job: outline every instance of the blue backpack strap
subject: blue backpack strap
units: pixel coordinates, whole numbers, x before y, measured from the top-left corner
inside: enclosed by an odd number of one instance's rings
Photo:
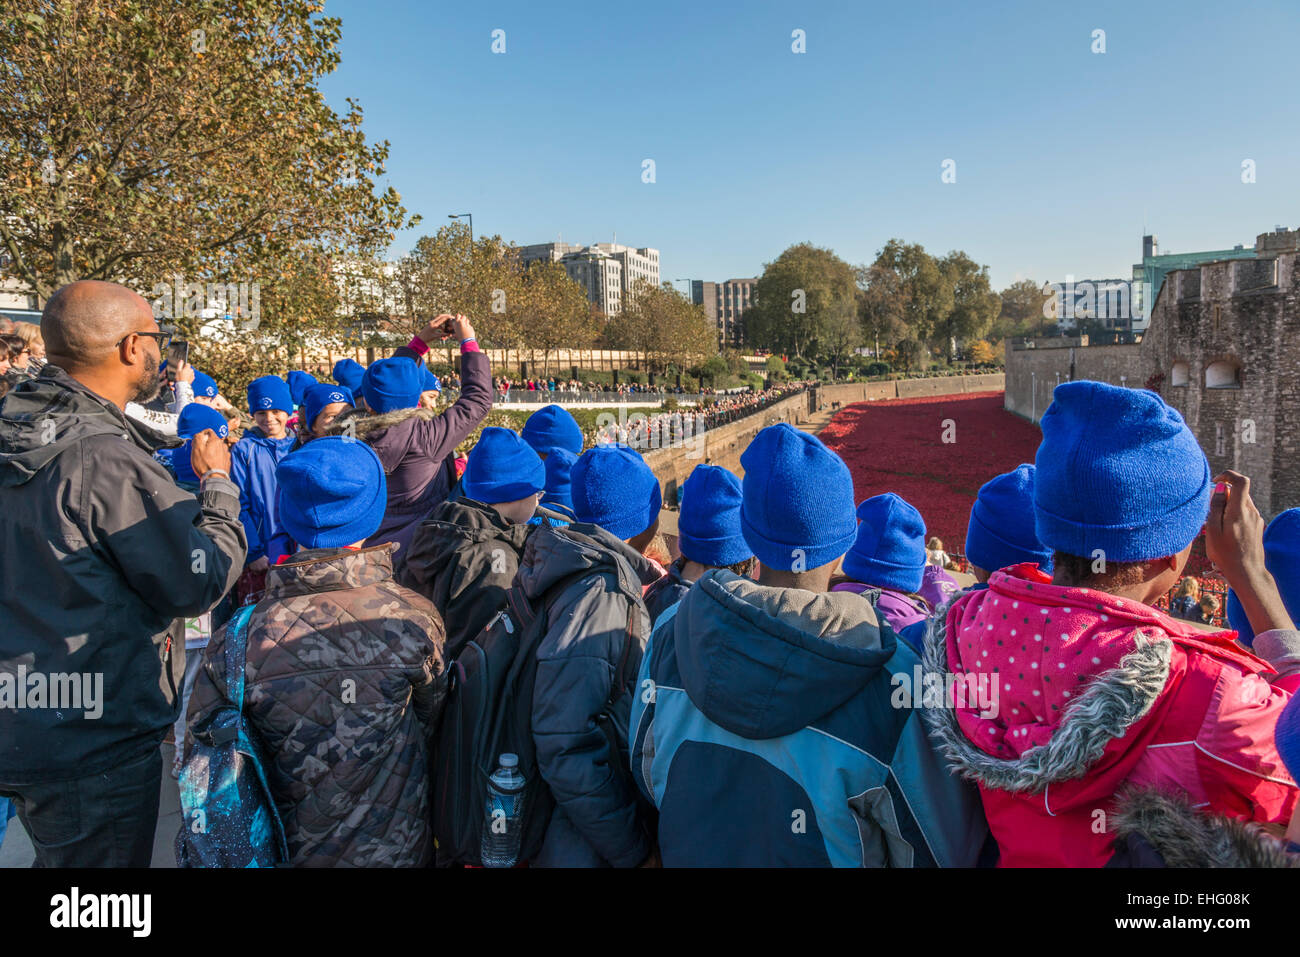
[[[227,624],[224,648],[227,692],[229,698],[239,715],[239,722],[242,727],[243,717],[242,713],[245,685],[245,672],[247,641],[247,627],[256,605],[251,604],[241,607]]]

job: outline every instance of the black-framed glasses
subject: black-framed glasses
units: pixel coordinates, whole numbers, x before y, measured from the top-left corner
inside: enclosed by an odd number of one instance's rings
[[[172,337],[172,333],[160,332],[135,331],[125,336],[117,343],[115,347],[120,347],[120,345],[133,335],[153,338],[158,342],[160,351],[165,351],[168,347]]]

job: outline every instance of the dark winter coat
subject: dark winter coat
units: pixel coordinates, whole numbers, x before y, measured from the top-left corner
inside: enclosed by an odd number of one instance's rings
[[[682,579],[678,562],[674,562],[666,569],[666,573],[645,592],[644,601],[653,626],[666,611],[680,601],[690,590],[692,583]]]
[[[638,866],[651,850],[623,749],[615,758],[595,718],[603,711],[631,634],[631,646],[624,665],[624,681],[611,710],[620,741],[625,741],[636,674],[651,625],[639,595],[641,588],[659,578],[660,568],[602,528],[584,523],[560,528],[537,527],[528,539],[516,581],[536,607],[545,607],[546,633],[539,646],[531,723],[540,772],[557,803],[535,866]]]
[[[327,549],[303,551],[268,572],[267,589],[248,623],[245,713],[265,752],[270,787],[285,826],[293,866],[427,866],[432,856],[429,815],[428,739],[446,701],[442,619],[429,601],[392,581],[391,545],[359,550]],[[225,628],[209,642],[189,707],[189,728],[226,702]]]
[[[366,441],[379,456],[387,478],[388,503],[381,527],[365,544],[397,543],[393,566],[400,572],[418,524],[446,499],[456,480],[453,454],[457,446],[471,434],[491,409],[492,395],[489,359],[482,351],[462,354],[462,390],[456,402],[443,412],[413,408],[353,419],[331,431],[354,430],[356,438]],[[404,347],[396,355],[415,355]]]
[[[209,611],[234,584],[243,568],[246,548],[236,485],[214,475],[197,496],[178,488],[152,452],[175,443],[138,422],[51,364],[37,377],[19,385],[0,405],[0,666],[0,676],[67,675],[101,683],[102,715],[92,719],[84,708],[0,708],[0,781],[11,784],[49,782],[85,776],[134,760],[157,748],[178,713],[174,691],[183,676],[183,650],[167,646],[172,620]]]
[[[507,523],[494,508],[470,499],[444,501],[418,526],[399,579],[405,585],[430,599],[440,612],[446,628],[446,657],[451,661],[505,606],[505,597],[519,566],[519,559],[532,526]]]

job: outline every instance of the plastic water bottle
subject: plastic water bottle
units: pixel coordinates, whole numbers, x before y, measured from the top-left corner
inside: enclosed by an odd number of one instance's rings
[[[502,753],[499,758],[499,766],[489,779],[481,852],[481,860],[484,867],[513,867],[517,862],[521,841],[523,790],[525,778],[518,768],[518,757],[512,753]]]

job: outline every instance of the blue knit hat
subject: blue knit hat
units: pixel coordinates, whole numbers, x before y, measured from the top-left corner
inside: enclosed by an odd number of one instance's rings
[[[1090,559],[1098,549],[1111,562],[1135,562],[1178,554],[1196,538],[1207,519],[1212,482],[1207,459],[1179,413],[1153,392],[1081,380],[1059,385],[1041,421],[1043,438],[1037,453],[1034,497],[1036,538],[1047,548]]]
[[[678,523],[678,544],[681,554],[687,559],[703,565],[728,566],[751,558],[753,554],[745,540],[740,517],[743,498],[741,481],[732,472],[717,466],[702,464],[696,466],[683,484],[683,493]]]
[[[417,408],[422,387],[421,366],[406,356],[393,356],[373,362],[366,370],[362,383],[362,393],[368,406],[376,413],[384,413],[398,409]]]
[[[810,570],[833,562],[848,550],[855,538],[853,481],[843,460],[813,435],[799,431],[785,422],[762,429],[741,455],[740,462],[743,469],[741,521],[744,537],[751,550],[764,566],[780,570]]]
[[[621,443],[611,443],[591,448],[578,458],[571,471],[571,490],[575,517],[581,522],[599,525],[618,538],[628,541],[650,528],[658,517],[662,502],[658,480],[638,452]]]
[[[302,405],[305,392],[311,386],[317,383],[315,377],[301,370],[292,370],[287,373],[287,381],[293,401],[297,407]]]
[[[550,453],[544,463],[546,483],[542,504],[549,507],[558,508],[569,516],[573,516],[573,504],[571,484],[571,471],[578,457],[566,449],[558,448]]]
[[[925,524],[919,512],[908,502],[894,493],[885,493],[867,499],[860,504],[856,513],[860,521],[852,548],[844,557],[842,567],[845,574],[862,583],[913,594],[920,589],[927,559],[925,545]]]
[[[462,480],[462,490],[468,498],[488,504],[517,501],[542,491],[545,486],[545,472],[542,462],[514,431],[498,427],[486,427],[481,432],[479,438],[470,453]]]
[[[350,389],[346,387],[329,383],[317,383],[309,387],[306,391],[303,398],[303,418],[306,428],[310,430],[319,414],[326,406],[342,402],[350,406],[355,406],[355,399]]]
[[[249,384],[247,392],[249,410],[253,413],[270,410],[280,410],[290,414],[295,406],[288,385],[279,376],[267,375],[255,379]]]
[[[177,433],[180,438],[190,439],[204,430],[211,429],[222,439],[227,438],[229,425],[225,416],[213,408],[199,403],[192,402],[187,404],[180,413],[177,420]]]
[[[195,397],[214,398],[218,395],[218,388],[214,379],[210,376],[195,369],[193,381],[191,385],[193,393]]]
[[[332,376],[335,382],[348,388],[355,395],[360,391],[362,382],[366,369],[353,359],[347,358],[336,361],[332,371]]]
[[[1300,781],[1300,694],[1293,695],[1277,720],[1274,739],[1276,749],[1293,780]]]
[[[1294,623],[1300,622],[1300,508],[1292,508],[1279,513],[1268,525],[1264,533],[1265,566],[1274,579],[1283,602]],[[1248,647],[1252,647],[1255,636],[1239,600],[1233,591],[1229,590],[1226,603],[1226,615],[1229,626],[1239,633],[1239,640]]]
[[[384,471],[378,456],[366,443],[342,436],[330,436],[312,441],[284,458],[277,467],[275,475],[279,491],[279,518],[284,528],[298,545],[309,547],[340,547],[367,539],[377,532],[384,516],[387,502],[387,485]]]
[[[421,392],[434,391],[441,392],[441,385],[438,377],[429,371],[427,367],[421,366]]]
[[[990,572],[1021,563],[1037,563],[1044,572],[1051,572],[1053,565],[1053,553],[1036,539],[1033,497],[1035,465],[1023,464],[1014,470],[997,476],[981,487],[971,511],[966,540],[966,557],[973,565]]]
[[[565,409],[558,405],[553,404],[545,406],[529,416],[521,432],[523,439],[539,454],[548,454],[557,449],[565,449],[577,456],[582,454],[584,442],[582,431],[573,416]]]

